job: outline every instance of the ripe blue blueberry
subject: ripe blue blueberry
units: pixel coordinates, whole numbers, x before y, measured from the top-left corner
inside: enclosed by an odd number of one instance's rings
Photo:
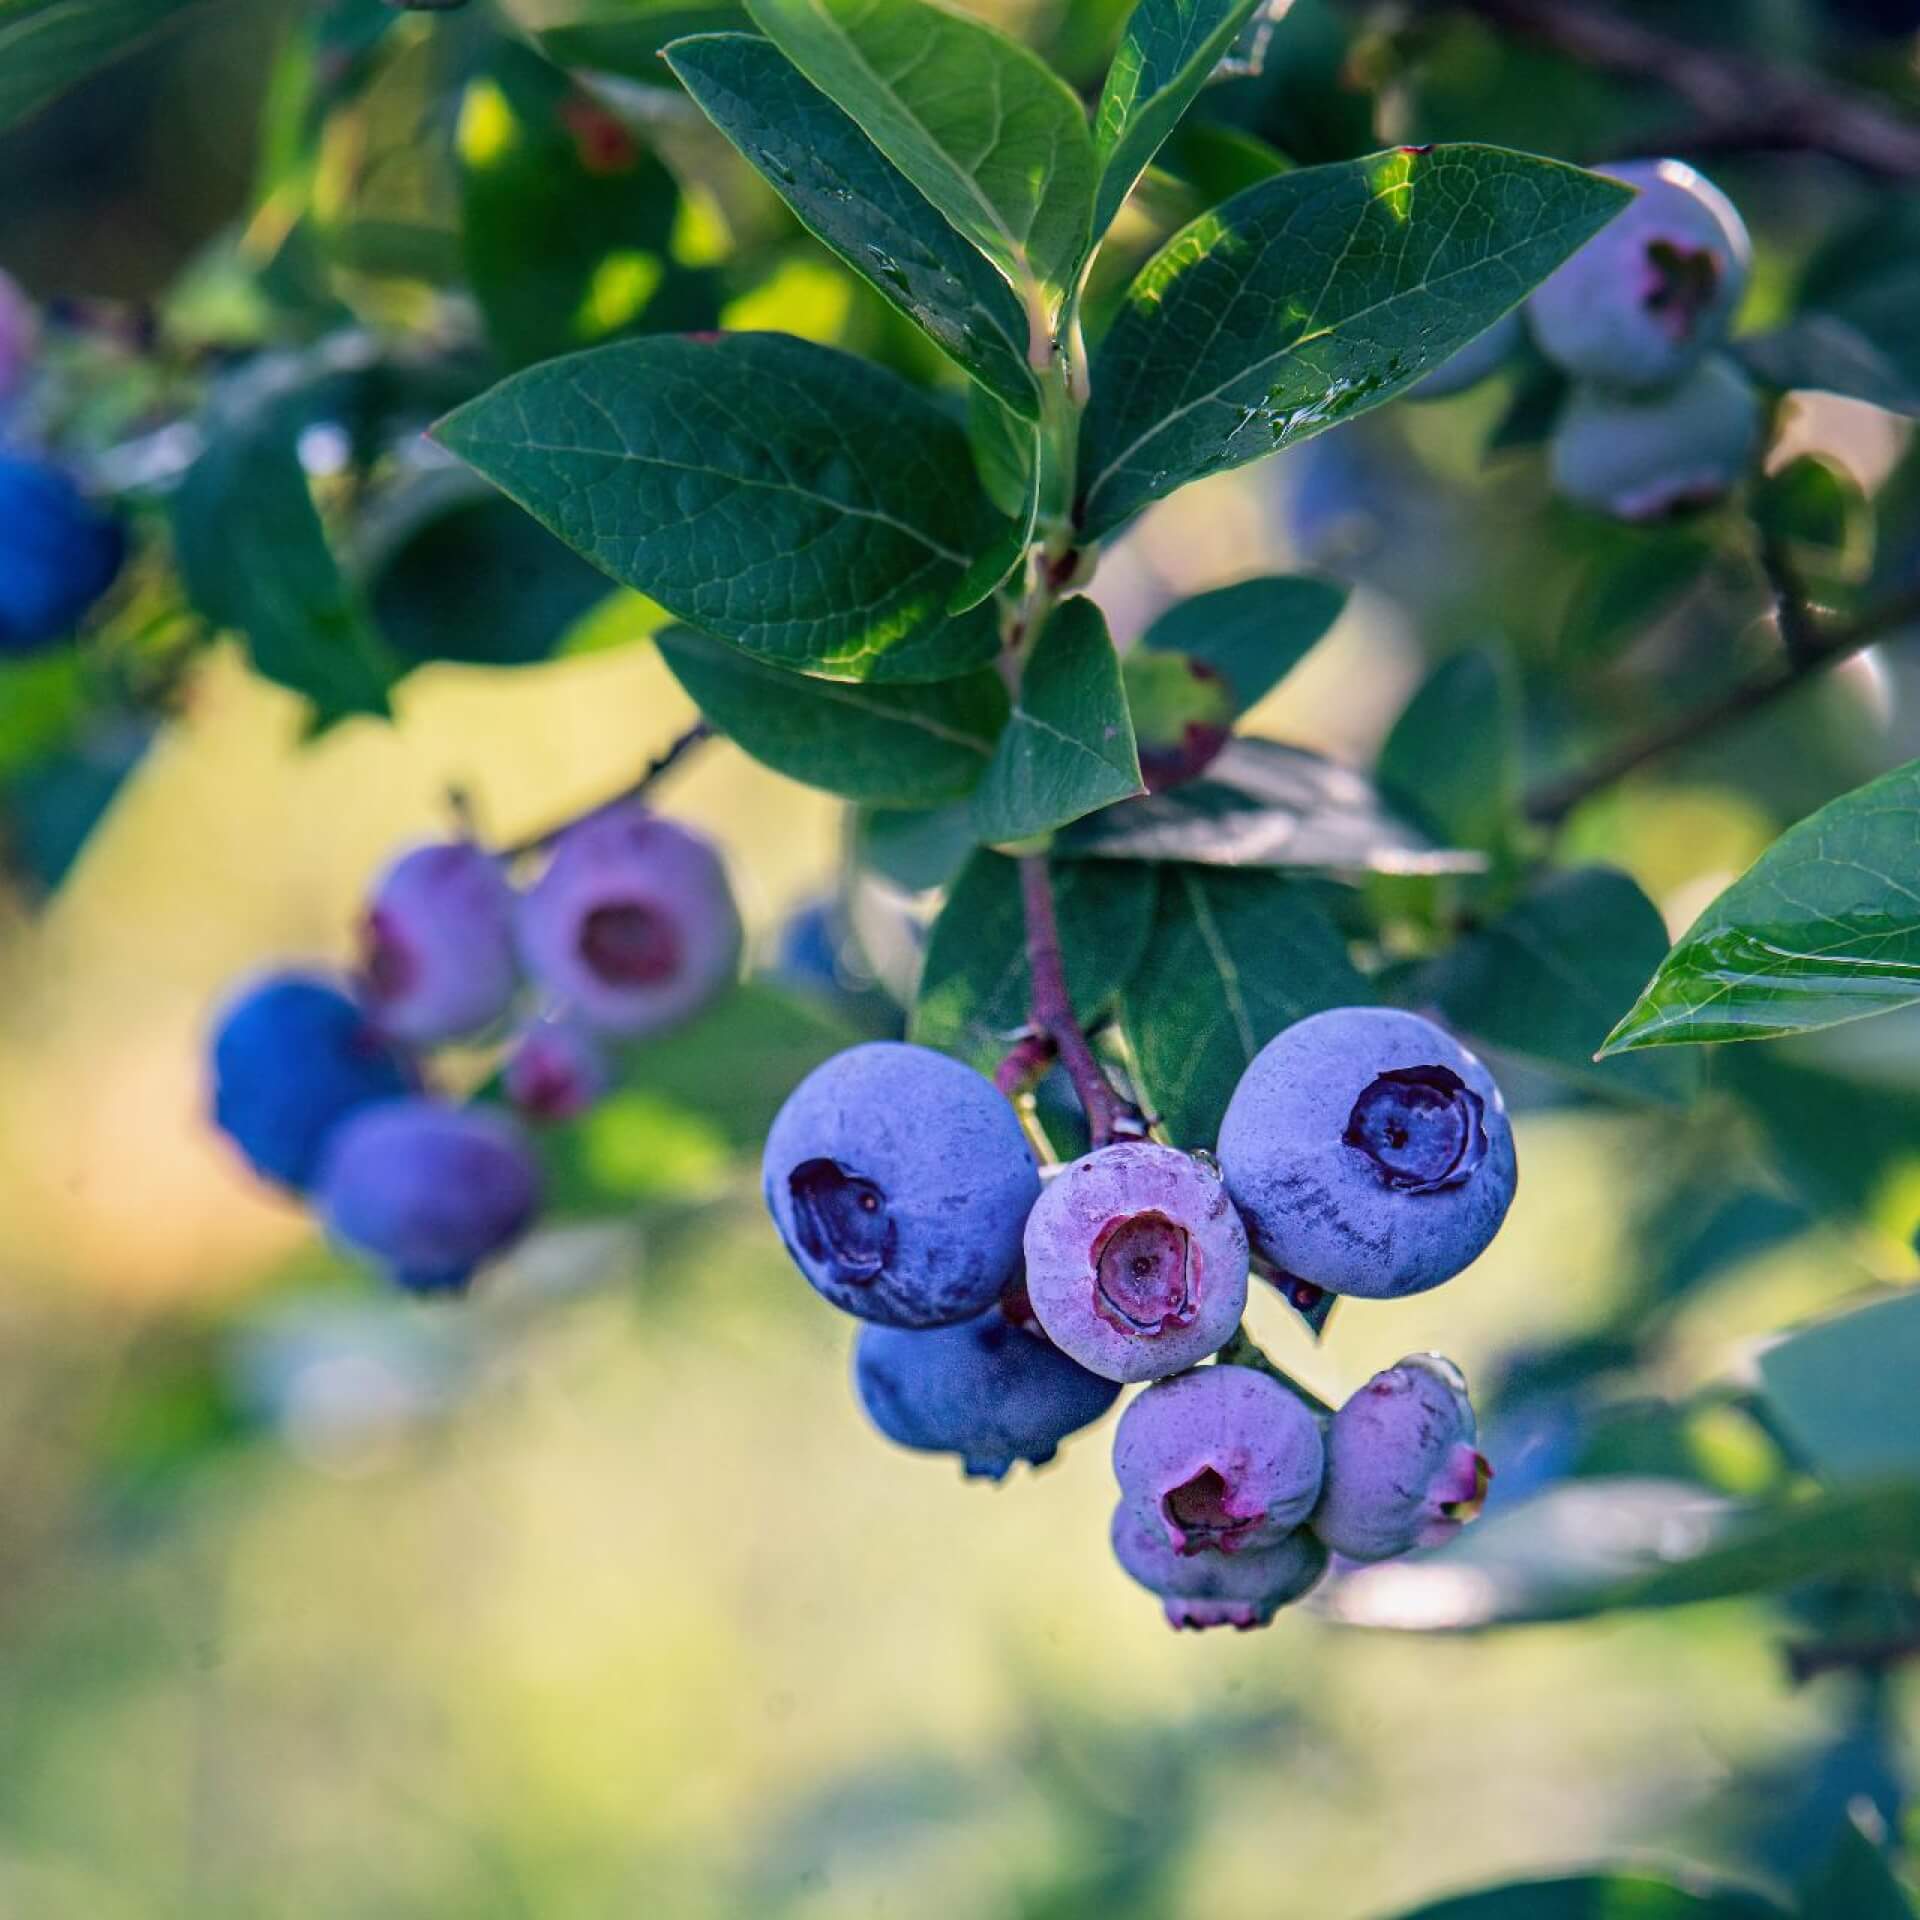
[[[1110,1540],[1123,1571],[1163,1600],[1166,1617],[1173,1627],[1199,1630],[1227,1624],[1243,1631],[1266,1625],[1281,1607],[1305,1595],[1324,1573],[1328,1559],[1325,1547],[1306,1529],[1294,1532],[1273,1545],[1227,1554],[1212,1548],[1188,1555],[1178,1552],[1162,1529],[1123,1500],[1114,1514]]]
[[[855,1352],[855,1386],[866,1412],[881,1432],[905,1447],[960,1455],[965,1475],[1000,1480],[1018,1459],[1037,1467],[1052,1459],[1062,1439],[1099,1418],[1118,1395],[1116,1384],[1089,1373],[1038,1334],[1022,1329],[996,1306],[960,1324],[920,1331],[871,1324],[861,1329]]]
[[[1184,1153],[1150,1142],[1129,1141],[1099,1149],[1074,1163],[1046,1188],[1027,1221],[1025,1240],[1028,1291],[1034,1313],[1054,1343],[1092,1371],[1117,1382],[1161,1378],[1197,1363],[1223,1345],[1238,1325],[1245,1305],[1249,1264],[1247,1236],[1217,1173]]]
[[[477,1034],[506,1016],[519,984],[513,932],[514,895],[497,859],[469,841],[420,845],[404,853],[382,874],[362,924],[360,981],[367,1004],[384,1029],[414,1044],[429,1046]]]
[[[994,1303],[1019,1269],[1022,1227],[1040,1187],[1035,1162],[1011,1105],[986,1079],[961,1063],[920,1046],[876,1041],[840,1052],[804,1078],[785,1102],[768,1135],[762,1168],[765,1200],[789,1253],[811,1284],[834,1304],[865,1319],[900,1327],[942,1326],[969,1319]]]
[[[44,461],[0,453],[0,654],[28,654],[65,638],[113,583],[125,558],[126,538],[120,522],[92,505],[64,472]]]
[[[538,1165],[518,1125],[500,1109],[456,1106],[420,1096],[363,1108],[337,1131],[324,1156],[316,1198],[328,1231],[338,1242],[379,1262],[399,1285],[418,1293],[463,1292],[479,1265],[509,1248],[530,1226],[538,1210],[541,1183]]]
[[[1156,1522],[1177,1554],[1251,1552],[1275,1546],[1306,1520],[1320,1494],[1325,1456],[1319,1426],[1304,1404],[1269,1374],[1251,1368],[1221,1363],[1184,1373],[1147,1388],[1128,1405],[1116,1430],[1112,1462],[1124,1498],[1141,1516]]]
[[[1442,1030],[1416,1015],[1385,1008],[1342,1008],[1314,1015],[1284,1030],[1259,1052],[1239,1082],[1222,1123],[1217,1148],[1222,1172],[1256,1250],[1282,1272],[1328,1291],[1371,1298],[1398,1298],[1438,1286],[1474,1260],[1497,1232],[1514,1194],[1516,1171],[1511,1131],[1499,1090],[1483,1064]]]
[[[521,955],[528,972],[553,996],[594,1027],[629,1035],[653,1031],[687,1018],[736,976],[742,943],[739,917],[717,852],[704,837],[631,801],[610,806],[572,826],[560,837],[547,870],[520,902],[517,922]]]
[[[328,1139],[347,1118],[365,1106],[411,1092],[416,1079],[408,1059],[372,1025],[359,1005],[331,982],[310,975],[286,972],[265,978],[236,995],[219,1014],[212,1041],[215,1123],[232,1139],[258,1174],[302,1192],[314,1183]]]
[[[503,1070],[504,1092],[518,1111],[531,1120],[553,1122],[578,1117],[602,1097],[611,1082],[611,1066],[599,1037],[578,1021],[561,1015],[532,1022],[512,1041]]]
[[[1327,1547],[1349,1559],[1368,1563],[1441,1542],[1479,1512],[1492,1470],[1475,1446],[1476,1424],[1463,1377],[1452,1363],[1434,1354],[1412,1355],[1378,1374],[1342,1406],[1328,1427],[1326,1485],[1310,1526]]]
[[[1716,502],[1737,484],[1753,457],[1761,432],[1761,402],[1750,380],[1733,362],[1715,355],[1674,386],[1649,394],[1629,394],[1587,385],[1577,386],[1559,415],[1549,446],[1549,465],[1556,491],[1572,502],[1632,523],[1655,520],[1681,509]]]
[[[1494,375],[1520,350],[1526,336],[1521,311],[1516,308],[1454,353],[1410,389],[1406,397],[1417,400],[1437,400],[1463,393]]]
[[[1600,170],[1637,191],[1637,198],[1530,295],[1526,310],[1536,342],[1548,357],[1577,378],[1623,388],[1643,389],[1666,385],[1684,374],[1725,337],[1749,276],[1752,244],[1738,212],[1718,189],[1681,161],[1653,159]]]

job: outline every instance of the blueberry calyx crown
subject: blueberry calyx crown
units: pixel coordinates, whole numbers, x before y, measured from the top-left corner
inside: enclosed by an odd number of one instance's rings
[[[1198,1313],[1197,1274],[1198,1255],[1185,1228],[1158,1211],[1147,1211],[1113,1220],[1100,1232],[1091,1249],[1095,1275],[1094,1307],[1099,1316],[1122,1333],[1155,1335],[1191,1324]]]
[[[1342,1140],[1367,1156],[1388,1188],[1407,1193],[1431,1192],[1463,1184],[1480,1165],[1487,1151],[1483,1101],[1450,1069],[1432,1064],[1382,1072],[1362,1092],[1351,1111]]]
[[[812,1261],[830,1267],[833,1280],[842,1285],[870,1285],[884,1273],[895,1252],[895,1231],[883,1189],[829,1159],[815,1157],[795,1167],[789,1180],[797,1232],[803,1250]]]
[[[1205,1550],[1234,1552],[1252,1526],[1252,1517],[1237,1514],[1230,1504],[1228,1483],[1217,1469],[1208,1466],[1164,1494],[1161,1505],[1177,1553],[1190,1556]]]
[[[1641,304],[1676,344],[1683,345],[1691,339],[1701,318],[1710,310],[1718,292],[1721,276],[1719,262],[1709,248],[1688,248],[1669,240],[1654,240],[1645,248],[1649,282]]]
[[[677,930],[666,916],[647,904],[629,901],[605,904],[587,913],[581,926],[578,945],[581,956],[593,973],[611,987],[659,986],[672,978],[680,968],[681,954]]]

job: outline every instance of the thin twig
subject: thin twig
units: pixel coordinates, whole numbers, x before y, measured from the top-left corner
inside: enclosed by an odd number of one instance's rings
[[[995,1088],[1009,1099],[1013,1099],[1040,1077],[1056,1058],[1057,1049],[1050,1035],[1036,1031],[1029,1031],[1019,1036],[996,1067],[993,1077]]]
[[[548,846],[570,827],[589,814],[644,797],[658,781],[699,745],[716,736],[713,729],[705,719],[695,722],[656,756],[626,788],[589,808],[500,850],[501,858],[515,859],[541,850]]]
[[[1760,535],[1759,560],[1768,587],[1777,626],[1790,665],[1803,668],[1820,662],[1825,645],[1807,596],[1784,542],[1770,533]]]
[[[1701,147],[1746,144],[1767,148],[1821,153],[1881,179],[1920,179],[1920,127],[1867,94],[1800,69],[1686,41],[1590,0],[1420,0],[1423,12],[1470,12],[1517,37],[1540,43],[1587,68],[1660,86],[1687,103],[1700,118]]]
[[[1619,744],[1585,767],[1545,781],[1528,795],[1527,815],[1539,824],[1556,825],[1583,801],[1658,758],[1707,738],[1728,724],[1761,711],[1809,679],[1870,646],[1898,628],[1920,621],[1920,587],[1908,589],[1856,617],[1819,628],[1802,608],[1808,630],[1798,657],[1791,652],[1753,680],[1732,688],[1644,734]]]
[[[1049,865],[1046,856],[1035,854],[1018,858],[1031,984],[1031,1017],[1034,1028],[1052,1041],[1087,1118],[1092,1146],[1097,1149],[1111,1143],[1119,1133],[1145,1130],[1138,1111],[1120,1096],[1093,1053],[1068,996]]]
[[[1797,1687],[1828,1672],[1850,1670],[1880,1674],[1920,1656],[1920,1635],[1911,1633],[1852,1641],[1788,1644],[1783,1650],[1790,1680]]]

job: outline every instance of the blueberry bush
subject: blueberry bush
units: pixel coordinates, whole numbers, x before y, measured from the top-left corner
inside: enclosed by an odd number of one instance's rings
[[[695,1238],[731,1201],[688,1201],[659,1176],[689,1118],[760,1164],[763,1221],[851,1348],[854,1396],[881,1437],[992,1481],[1044,1466],[1114,1407],[1112,1557],[1177,1627],[1463,1634],[1761,1599],[1801,1680],[1840,1674],[1884,1775],[1835,1797],[1799,1855],[1746,1882],[1636,1866],[1498,1885],[1420,1910],[1434,1920],[1907,1916],[1894,1688],[1920,1644],[1920,1302],[1911,1255],[1920,1100],[1920,745],[1900,643],[1920,628],[1920,94],[1904,7],[1479,0],[1088,0],[999,22],[921,0],[331,0],[287,12],[248,209],[147,312],[35,299],[0,277],[0,811],[20,897],[45,914],[118,793],[225,648],[300,702],[313,739],[390,724],[405,681],[451,664],[511,676],[605,648],[651,649],[699,717],[645,742],[622,789],[504,834],[480,791],[449,792],[439,828],[393,850],[333,959],[290,955],[207,1009],[208,1115],[235,1155],[375,1283],[469,1315],[587,1223],[630,1219]],[[1335,1388],[1328,1328],[1448,1289],[1417,1324],[1438,1326],[1507,1221],[1535,1141],[1566,1115],[1604,1116],[1626,1284],[1477,1383],[1428,1350]],[[768,939],[683,775],[736,754],[843,805],[838,881]],[[0,123],[23,124],[184,10],[174,0],[0,0]],[[1818,1243],[1836,1278],[1749,1353],[1687,1358],[1698,1303],[1785,1247]],[[1281,738],[1273,719],[1312,674],[1380,723],[1353,762]],[[1143,591],[1156,533],[1182,511],[1247,529],[1207,581]],[[1341,648],[1365,606],[1398,609],[1397,674]],[[1670,874],[1692,833],[1736,848]],[[1687,780],[1733,799],[1687,816]]]

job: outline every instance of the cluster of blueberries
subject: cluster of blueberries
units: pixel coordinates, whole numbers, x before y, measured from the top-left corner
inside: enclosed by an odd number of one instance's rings
[[[1221,1356],[1239,1331],[1254,1265],[1295,1297],[1401,1298],[1441,1285],[1482,1253],[1504,1220],[1517,1180],[1512,1134],[1498,1087],[1481,1063],[1429,1020],[1391,1008],[1343,1008],[1308,1017],[1280,1033],[1252,1060],[1225,1112],[1214,1159],[1139,1138],[1106,1144],[1043,1179],[1013,1106],[989,1081],[951,1058],[915,1045],[876,1041],[838,1054],[799,1083],[769,1131],[763,1166],[764,1198],[794,1263],[826,1299],[865,1321],[855,1348],[856,1390],[875,1425],[904,1446],[959,1455],[965,1474],[1001,1479],[1017,1459],[1043,1465],[1066,1436],[1102,1416],[1124,1383],[1149,1382],[1119,1420],[1113,1456],[1121,1494],[1111,1537],[1122,1567],[1161,1598],[1174,1626],[1259,1625],[1314,1584],[1333,1554],[1374,1562],[1438,1540],[1477,1512],[1488,1477],[1463,1379],[1447,1360],[1416,1355],[1383,1372],[1324,1420],[1273,1373]]]
[[[0,272],[0,658],[36,653],[65,639],[118,576],[126,556],[126,532],[119,520],[92,504],[65,469],[13,442],[8,430],[25,397],[35,364],[40,323],[32,305],[10,277]]]
[[[1622,519],[1639,522],[1719,499],[1737,483],[1752,458],[1762,426],[1762,405],[1753,384],[1722,348],[1750,275],[1751,243],[1739,213],[1719,190],[1683,162],[1669,159],[1624,164],[1599,170],[1636,190],[1636,199],[1537,289],[1521,307],[1442,365],[1417,390],[1422,398],[1444,397],[1467,389],[1499,370],[1530,338],[1541,354],[1574,381],[1548,444],[1554,487],[1564,498]]]
[[[396,859],[377,883],[362,921],[359,963],[351,979],[282,971],[244,988],[218,1017],[212,1043],[214,1118],[259,1175],[310,1200],[336,1241],[380,1264],[401,1286],[418,1293],[463,1292],[477,1268],[518,1241],[538,1214],[542,1173],[525,1123],[572,1119],[599,1099],[612,1080],[611,1049],[685,1020],[737,974],[741,925],[718,853],[705,838],[632,800],[591,813],[557,835],[542,873],[522,892],[510,879],[511,860],[465,840],[417,846]],[[477,1097],[461,1103],[430,1091],[420,1058],[433,1047],[504,1040],[499,1074]]]

